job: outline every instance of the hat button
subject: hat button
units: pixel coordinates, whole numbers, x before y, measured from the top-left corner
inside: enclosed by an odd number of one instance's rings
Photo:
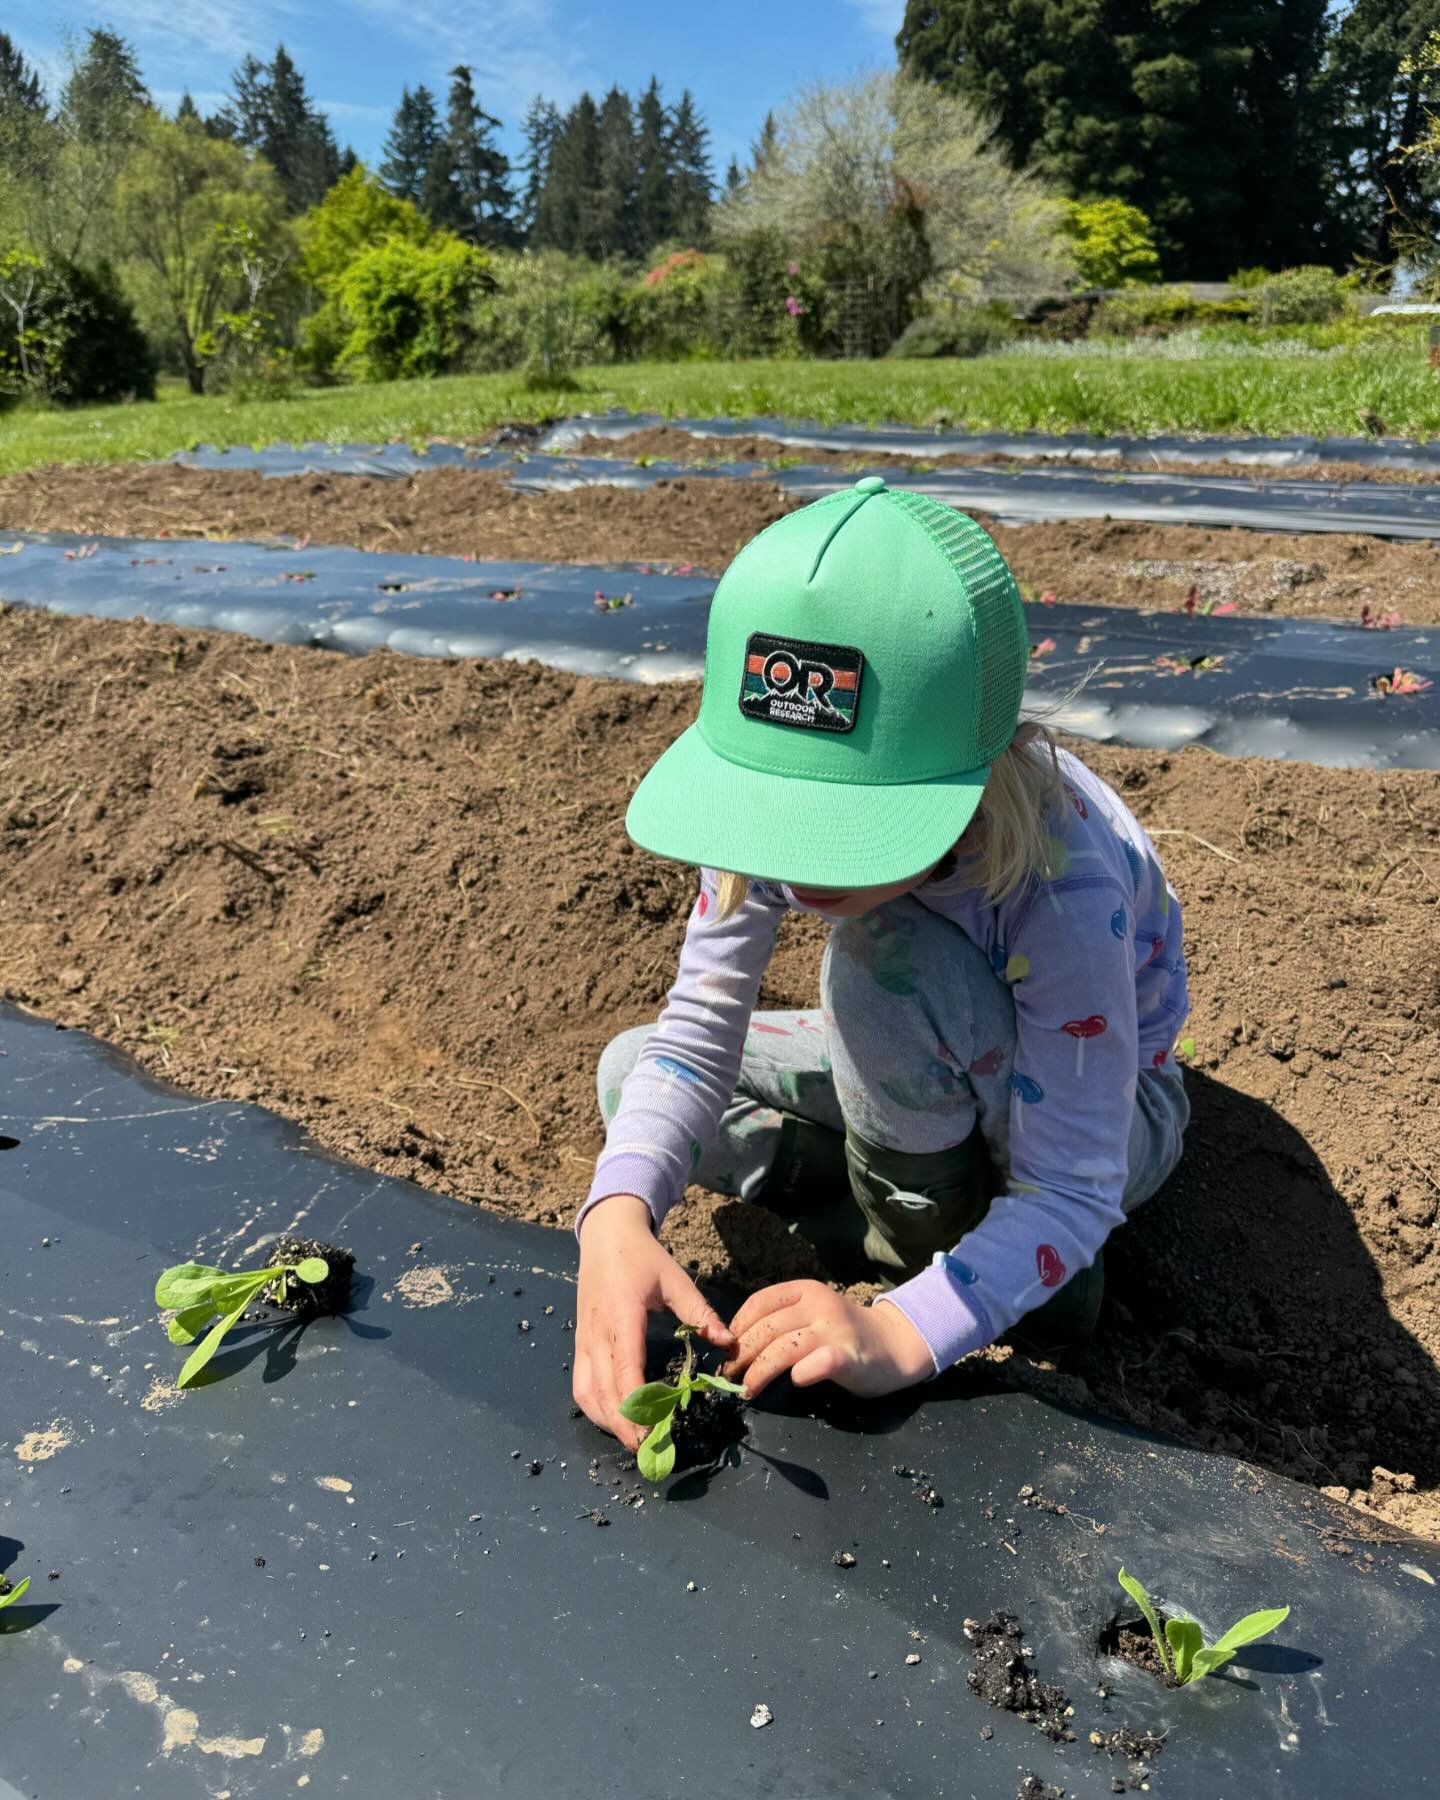
[[[876,475],[871,475],[863,478],[855,483],[856,492],[867,495],[885,491],[887,484],[883,477]]]

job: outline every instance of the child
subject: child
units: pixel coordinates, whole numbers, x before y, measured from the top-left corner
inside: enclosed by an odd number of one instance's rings
[[[603,1053],[598,1080],[608,1137],[577,1225],[581,1247],[574,1394],[587,1415],[632,1446],[644,1432],[620,1417],[619,1401],[642,1380],[645,1315],[664,1306],[728,1353],[726,1371],[754,1395],[786,1369],[797,1386],[831,1379],[856,1394],[883,1394],[925,1379],[1010,1329],[1043,1349],[1082,1339],[1093,1327],[1103,1288],[1100,1249],[1111,1230],[1159,1187],[1178,1161],[1189,1104],[1170,1049],[1188,1007],[1179,909],[1147,836],[1115,793],[1036,726],[1017,723],[1030,646],[1016,584],[988,535],[952,508],[870,477],[778,521],[738,553],[713,598],[700,717],[659,759],[633,795],[626,826],[638,845],[702,869],[676,980],[657,1026],[624,1032]],[[783,1282],[751,1296],[728,1328],[657,1240],[656,1229],[689,1180],[773,1209],[813,1240],[835,1276],[888,1288],[865,1307],[818,1281]],[[752,1014],[781,917],[792,908],[832,919],[817,1012]]]

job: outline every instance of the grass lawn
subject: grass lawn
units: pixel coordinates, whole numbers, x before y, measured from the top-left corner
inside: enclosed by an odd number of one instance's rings
[[[0,417],[0,474],[46,463],[154,460],[195,444],[261,445],[277,441],[380,441],[471,436],[496,423],[615,408],[702,417],[766,414],[831,423],[891,421],[962,428],[1053,431],[1360,434],[1362,411],[1379,416],[1388,432],[1425,438],[1440,435],[1440,379],[1428,369],[1418,347],[1375,353],[1341,352],[1304,359],[1256,351],[1253,356],[1175,358],[998,355],[966,361],[757,362],[618,365],[583,370],[572,393],[538,392],[511,376],[471,376],[302,391],[288,398],[240,403],[222,396],[197,398],[170,384],[156,403],[54,412],[22,411]]]

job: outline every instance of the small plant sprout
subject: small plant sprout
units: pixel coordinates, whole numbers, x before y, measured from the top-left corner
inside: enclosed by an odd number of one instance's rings
[[[0,1608],[8,1607],[20,1599],[26,1592],[30,1584],[30,1578],[26,1577],[12,1587],[7,1585],[0,1593]]]
[[[675,1467],[676,1453],[672,1432],[675,1410],[687,1411],[694,1393],[708,1391],[744,1396],[744,1388],[719,1376],[695,1372],[694,1327],[681,1325],[675,1334],[684,1343],[684,1362],[676,1384],[662,1381],[643,1384],[630,1392],[621,1403],[622,1416],[634,1423],[651,1427],[636,1453],[640,1474],[656,1483],[666,1478]]]
[[[1139,1607],[1150,1629],[1157,1653],[1166,1672],[1176,1685],[1184,1685],[1211,1673],[1230,1661],[1239,1649],[1275,1631],[1289,1617],[1290,1607],[1258,1610],[1243,1617],[1210,1646],[1205,1644],[1201,1626],[1194,1620],[1169,1617],[1162,1632],[1157,1609],[1142,1581],[1121,1568],[1117,1574],[1121,1585]]]
[[[274,1284],[277,1302],[283,1302],[291,1279],[313,1284],[326,1281],[330,1269],[324,1258],[312,1257],[294,1263],[235,1273],[192,1262],[168,1268],[157,1280],[154,1299],[159,1307],[176,1310],[166,1327],[171,1343],[190,1344],[207,1325],[212,1326],[183,1365],[175,1383],[179,1389],[190,1384],[216,1352],[222,1339],[264,1289]]]

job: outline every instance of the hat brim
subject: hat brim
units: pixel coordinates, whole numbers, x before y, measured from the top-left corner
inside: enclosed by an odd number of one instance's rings
[[[826,782],[761,772],[716,755],[693,725],[663,753],[638,786],[627,811],[626,830],[637,845],[663,857],[791,885],[841,891],[891,884],[926,871],[951,848],[974,816],[990,771],[989,766],[927,782],[890,786]]]

